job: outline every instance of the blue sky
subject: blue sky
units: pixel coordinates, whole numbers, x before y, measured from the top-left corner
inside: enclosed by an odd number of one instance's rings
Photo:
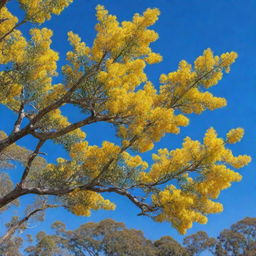
[[[126,0],[119,1],[115,0],[74,0],[74,3],[59,16],[55,16],[48,22],[43,25],[54,30],[53,48],[59,52],[61,57],[59,64],[62,65],[65,58],[65,52],[69,49],[66,33],[71,30],[79,34],[88,45],[92,43],[95,33],[94,26],[96,22],[95,15],[95,8],[96,4],[102,4],[113,14],[117,15],[119,20],[128,20],[137,12],[142,13],[147,7],[156,7],[160,9],[161,13],[160,19],[153,28],[159,33],[160,39],[151,46],[155,51],[161,53],[164,59],[162,63],[150,66],[147,70],[149,79],[157,86],[160,73],[167,73],[176,69],[179,61],[185,59],[190,63],[207,48],[211,48],[217,55],[229,51],[236,51],[239,55],[237,62],[232,66],[230,74],[224,76],[223,80],[211,90],[216,96],[226,97],[229,106],[212,112],[208,110],[201,115],[190,115],[190,126],[181,129],[179,136],[167,135],[161,142],[156,144],[154,151],[163,147],[173,149],[180,146],[182,139],[186,136],[190,136],[194,139],[201,139],[208,128],[212,126],[217,130],[220,135],[224,136],[229,129],[242,126],[245,130],[245,136],[242,142],[232,147],[235,154],[249,154],[256,160],[256,39],[256,1],[252,0]],[[188,234],[203,230],[214,236],[220,231],[246,216],[256,217],[256,161],[254,160],[249,166],[242,169],[243,180],[239,183],[234,183],[231,188],[223,191],[219,199],[224,205],[224,212],[220,214],[210,215],[208,224],[204,225],[195,224]],[[69,228],[74,228],[88,221],[98,221],[108,217],[123,222],[129,227],[142,230],[149,239],[157,239],[164,235],[169,235],[180,241],[184,238],[167,223],[157,223],[148,218],[135,216],[139,212],[132,204],[121,196],[109,196],[118,206],[116,211],[103,211],[93,212],[92,216],[88,218],[74,216],[62,209],[48,211],[45,222],[37,226],[35,230],[40,230],[48,229],[50,224],[56,220],[60,220],[66,223]],[[116,141],[113,128],[105,124],[98,124],[85,128],[89,142],[98,145],[104,140]],[[0,123],[0,128],[8,132],[14,119],[14,115],[10,115],[9,111],[0,106],[0,115],[6,121]],[[48,158],[51,162],[60,155],[65,155],[64,150],[49,143],[43,149],[48,152]],[[80,116],[75,114],[71,110],[65,107],[65,112],[75,120]],[[23,140],[21,144],[28,147],[32,145],[31,140]],[[145,159],[149,158],[152,152],[145,154]],[[17,169],[15,174],[17,178],[19,169]],[[21,200],[25,203],[29,198]],[[4,215],[4,220],[9,215]]]

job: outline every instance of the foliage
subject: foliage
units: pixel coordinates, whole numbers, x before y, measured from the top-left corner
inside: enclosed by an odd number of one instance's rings
[[[203,231],[200,231],[196,233],[189,236],[185,238],[183,243],[186,247],[188,251],[189,251],[191,255],[199,255],[206,250],[212,251],[213,249],[216,245],[216,240],[213,238],[209,238],[207,233]]]
[[[116,222],[110,219],[106,219],[98,223],[89,222],[72,231],[70,230],[66,230],[65,223],[57,222],[52,225],[55,230],[55,235],[49,235],[38,233],[35,245],[26,248],[26,251],[31,255],[44,255],[39,253],[39,250],[44,251],[48,251],[49,255],[60,255],[56,252],[62,249],[61,255],[88,255],[99,256],[97,255],[112,256],[147,256],[182,255],[178,253],[185,250],[176,241],[170,238],[160,238],[162,239],[153,243],[145,238],[142,232],[134,229],[127,229],[123,223]],[[162,254],[164,251],[170,254]]]
[[[5,209],[21,197],[28,194],[54,196],[58,205],[77,215],[89,216],[92,210],[113,210],[116,206],[102,195],[107,192],[115,193],[127,198],[140,209],[139,215],[146,215],[159,222],[167,221],[183,235],[195,222],[206,224],[208,214],[221,212],[224,208],[216,200],[222,190],[228,188],[232,182],[241,181],[241,175],[230,168],[242,168],[250,162],[250,157],[246,155],[234,156],[228,146],[241,140],[243,136],[243,128],[231,129],[223,140],[213,128],[207,129],[202,143],[186,136],[181,148],[172,150],[164,148],[152,155],[152,166],[142,159],[142,153],[147,152],[168,133],[175,134],[180,133],[180,128],[189,124],[189,113],[200,114],[206,110],[213,110],[226,106],[226,100],[210,93],[209,89],[220,81],[224,73],[229,73],[231,65],[237,57],[236,52],[229,52],[216,56],[211,49],[207,49],[191,64],[184,60],[180,62],[176,71],[160,75],[160,86],[155,85],[146,77],[145,66],[161,62],[162,56],[151,49],[151,43],[158,39],[158,34],[149,27],[155,24],[160,13],[159,9],[148,9],[141,15],[136,13],[130,21],[120,22],[101,5],[96,7],[96,36],[91,46],[86,45],[78,35],[72,32],[68,32],[68,39],[72,48],[66,55],[66,63],[59,78],[64,78],[61,83],[56,84],[58,53],[51,47],[53,31],[45,27],[39,28],[36,24],[42,24],[54,14],[58,14],[73,1],[70,0],[38,0],[34,1],[19,0],[20,6],[25,12],[24,18],[20,22],[8,8],[7,1],[1,1],[0,10],[0,62],[1,66],[0,83],[0,103],[17,116],[12,131],[1,132],[0,145],[0,166],[10,168],[11,163],[18,162],[25,167],[19,181],[15,185],[3,170],[0,177],[1,190],[0,208]],[[115,127],[120,144],[104,141],[101,146],[90,145],[82,128],[93,123],[106,122]],[[69,155],[66,159],[56,156],[56,162],[48,163],[43,159],[41,150],[48,151],[44,144],[50,140],[64,147]],[[71,105],[81,112],[82,119],[73,123],[63,113],[63,105]],[[27,138],[38,141],[33,149],[29,150],[17,145]],[[30,26],[30,37],[26,38],[21,29],[24,22]],[[134,237],[142,235],[134,231]]]
[[[156,256],[171,256],[169,255],[176,256],[188,256],[190,255],[188,250],[183,247],[176,241],[172,238],[168,236],[163,236],[165,237],[162,237],[158,240],[154,242],[154,246],[156,247]]]
[[[188,251],[194,256],[201,255],[202,252],[207,251],[212,255],[219,256],[251,256],[255,255],[256,247],[256,218],[250,218],[248,217],[232,225],[230,229],[225,229],[218,235],[217,239],[208,237],[207,233],[200,231],[192,235],[185,238],[183,243]]]
[[[30,236],[29,241],[30,245],[26,247],[22,255],[37,256],[59,256],[63,255],[72,256],[144,256],[198,256],[202,255],[225,256],[254,256],[256,248],[256,239],[255,235],[256,231],[256,218],[248,218],[248,217],[232,225],[230,229],[223,230],[217,238],[212,238],[208,236],[206,232],[200,231],[184,238],[183,242],[183,246],[176,241],[172,237],[166,236],[162,237],[158,240],[152,241],[145,238],[142,232],[134,229],[128,229],[123,223],[117,222],[111,219],[106,219],[97,223],[89,222],[82,225],[76,229],[72,230],[67,229],[65,224],[58,221],[53,223],[51,235],[42,231],[38,232],[35,237]],[[4,256],[13,255],[20,255],[22,243],[21,237],[15,237],[6,243],[0,245],[0,250]],[[7,250],[8,245],[12,250]],[[11,253],[16,250],[16,254]]]

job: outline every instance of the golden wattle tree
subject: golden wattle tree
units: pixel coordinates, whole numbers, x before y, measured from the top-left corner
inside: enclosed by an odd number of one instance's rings
[[[95,28],[97,33],[92,45],[86,45],[78,35],[68,31],[68,39],[72,49],[66,53],[67,64],[62,67],[61,83],[56,83],[58,54],[51,46],[52,30],[36,24],[42,24],[54,14],[60,14],[73,0],[17,0],[25,13],[25,17],[19,21],[8,8],[8,1],[1,1],[0,9],[0,58],[1,64],[0,87],[0,103],[14,113],[17,117],[12,130],[0,133],[0,165],[2,169],[0,179],[0,208],[5,211],[22,196],[30,194],[55,197],[56,206],[64,207],[74,214],[88,216],[91,210],[114,210],[116,205],[103,197],[106,192],[116,193],[128,199],[139,208],[139,215],[146,215],[159,222],[167,221],[183,235],[195,222],[203,224],[207,222],[207,215],[221,212],[223,207],[216,200],[222,190],[228,188],[232,182],[241,181],[241,175],[232,169],[238,169],[250,163],[250,157],[246,155],[234,156],[228,146],[241,140],[243,136],[243,128],[230,129],[225,138],[219,138],[214,128],[209,128],[201,141],[185,137],[181,148],[175,149],[163,148],[152,154],[152,165],[143,160],[143,153],[152,150],[155,143],[161,140],[167,133],[178,134],[181,127],[189,125],[189,113],[201,114],[204,110],[213,110],[226,106],[226,100],[210,93],[209,88],[218,84],[224,73],[228,73],[231,65],[237,57],[236,52],[229,52],[216,56],[208,48],[191,64],[182,59],[176,71],[160,75],[160,85],[155,85],[149,81],[145,72],[145,66],[160,62],[163,56],[152,51],[150,45],[159,38],[157,32],[148,28],[156,22],[160,13],[158,9],[148,9],[142,14],[135,14],[131,21],[120,22],[101,5],[96,8],[97,23]],[[114,126],[120,143],[115,144],[104,140],[101,146],[92,145],[87,141],[84,127],[97,122],[106,122]],[[56,156],[56,162],[49,163],[43,153],[47,153],[47,148],[43,145],[50,140],[63,146],[70,156],[66,159]],[[25,167],[20,180],[16,185],[4,170],[17,160]],[[62,112],[64,105],[80,112],[81,120],[72,123]],[[33,148],[25,149],[19,141],[27,137],[37,140]],[[43,210],[51,206],[47,201],[38,209],[30,212],[26,218],[19,220],[23,224],[34,212]],[[31,26],[30,37],[26,38],[22,32],[24,22]]]

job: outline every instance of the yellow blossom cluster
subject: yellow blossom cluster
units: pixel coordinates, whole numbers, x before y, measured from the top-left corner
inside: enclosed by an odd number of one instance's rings
[[[184,174],[186,178],[186,182],[179,188],[173,186],[169,186],[164,190],[151,196],[154,204],[161,208],[161,213],[157,216],[156,220],[161,221],[169,221],[183,234],[187,229],[190,228],[193,222],[197,222],[201,223],[207,220],[205,215],[221,211],[222,207],[220,204],[212,201],[209,199],[216,199],[222,190],[228,188],[232,182],[236,182],[241,180],[241,175],[228,168],[227,165],[230,165],[235,168],[240,168],[246,166],[252,159],[246,155],[242,155],[235,157],[230,150],[225,147],[225,142],[222,138],[218,138],[215,130],[211,127],[205,134],[203,145],[198,141],[191,140],[189,137],[185,138],[182,148],[170,151],[166,149],[160,149],[157,154],[153,154],[153,158],[154,162],[149,171],[140,173],[140,181],[146,184],[160,184],[174,179],[178,179]],[[197,173],[198,176],[189,177],[189,173]]]
[[[66,86],[60,83],[59,83],[51,86],[51,89],[46,92],[46,93],[41,95],[42,97],[40,101],[40,107],[42,107],[55,101],[61,97],[66,93]]]
[[[73,161],[67,161],[66,159],[62,158],[57,158],[56,161],[58,163],[54,164],[48,164],[42,174],[43,178],[44,176],[45,184],[53,184],[56,186],[58,186],[61,180],[64,181],[62,180],[68,181],[72,175],[78,171],[78,169],[75,162]]]
[[[70,156],[71,156],[73,160],[79,161],[83,161],[82,167],[90,177],[95,177],[99,175],[99,174],[103,169],[112,159],[117,160],[120,152],[120,147],[114,144],[107,141],[102,142],[102,147],[99,147],[95,145],[93,146],[89,146],[87,145],[89,144],[80,142],[80,143],[73,144],[70,151]]]
[[[0,43],[1,50],[0,55],[0,62],[1,64],[5,64],[9,62],[14,62],[19,63],[23,60],[24,56],[24,50],[27,44],[27,43],[21,32],[18,30],[14,30],[14,31],[3,39]],[[6,7],[3,7],[0,12],[0,18],[1,22],[0,31],[0,38],[4,37],[10,30],[12,30],[18,21],[18,18],[12,15]]]
[[[0,92],[0,101],[12,109],[17,110],[19,107],[19,103],[21,91],[23,91],[23,95],[30,96],[25,100],[28,102],[32,102],[36,105],[35,107],[39,109],[48,103],[43,97],[53,92],[51,90],[57,88],[52,86],[52,77],[57,75],[56,70],[57,68],[58,54],[50,48],[51,42],[52,31],[46,28],[40,29],[35,28],[30,30],[31,40],[27,42],[19,30],[15,30],[5,37],[0,44],[3,50],[0,54],[0,60],[1,64],[13,63],[13,66],[11,70],[3,71],[1,73],[1,82],[2,86]],[[0,17],[4,20],[1,24],[0,36],[3,36],[10,31],[17,22],[17,18],[13,16],[8,12],[7,8],[3,7],[0,13]]]
[[[48,91],[52,89],[52,77],[58,74],[56,72],[57,66],[57,62],[59,58],[57,53],[50,48],[51,42],[52,31],[46,28],[40,29],[35,28],[30,30],[30,33],[32,38],[32,42],[26,53],[26,57],[24,61],[23,65],[26,66],[25,71],[23,75],[23,79],[29,84],[28,90],[32,93],[33,91],[33,95],[37,100],[43,100],[37,103],[46,104],[48,103],[40,98],[49,92]],[[38,107],[43,107],[39,105]]]
[[[149,45],[157,39],[158,35],[152,30],[147,29],[147,27],[153,25],[158,18],[159,10],[155,9],[149,9],[144,12],[143,16],[136,14],[131,22],[126,21],[121,24],[117,21],[116,16],[109,15],[107,10],[102,6],[98,6],[96,15],[99,22],[96,26],[97,35],[92,47],[90,59],[98,62],[106,55],[108,58],[105,64],[105,70],[100,72],[97,76],[98,82],[102,84],[108,99],[105,106],[112,114],[118,114],[130,108],[128,102],[133,97],[135,88],[139,86],[147,80],[146,74],[144,72],[146,62],[152,64],[161,61],[161,56],[151,51]],[[128,104],[122,104],[123,98]],[[70,67],[68,70],[71,73]]]
[[[206,170],[210,169],[214,166],[224,162],[225,163],[234,167],[235,168],[240,168],[244,166],[250,162],[251,158],[247,155],[233,156],[232,151],[225,147],[225,142],[222,138],[218,138],[216,132],[212,127],[206,133],[204,138],[204,142],[202,145],[199,141],[195,141],[188,137],[184,139],[183,147],[182,148],[169,151],[168,149],[160,149],[157,154],[152,155],[154,162],[151,167],[149,173],[142,172],[141,177],[142,181],[148,183],[155,183],[170,176],[172,178],[176,178],[181,174],[186,172],[190,172],[201,171],[201,168],[206,168]],[[228,181],[223,178],[223,183]],[[228,175],[229,171],[224,172]]]
[[[237,57],[237,53],[233,52],[223,54],[219,57],[220,56],[214,56],[212,51],[210,50],[212,49],[206,49],[203,55],[198,57],[195,61],[194,64],[194,68],[197,74],[197,76],[199,76],[203,77],[201,84],[208,88],[212,86],[217,84],[220,79],[221,79],[223,74],[222,70],[225,69],[226,72],[229,72],[231,64],[233,64]]]
[[[179,109],[180,110],[184,113],[188,114],[192,113],[201,114],[205,109],[214,110],[223,107],[227,105],[226,100],[225,98],[213,96],[211,93],[207,92],[202,92],[197,88],[191,88],[186,94],[183,99],[179,101],[177,105]],[[188,103],[189,100],[189,105]]]
[[[32,0],[34,1],[28,0],[19,0],[20,5],[22,9],[26,12],[26,19],[32,22],[38,23],[42,23],[50,19],[52,14],[56,14],[59,15],[63,10],[65,8],[70,5],[73,1],[74,0],[53,0],[55,1],[49,0]]]
[[[174,110],[169,108],[158,106],[159,96],[151,83],[147,82],[143,88],[134,92],[134,87],[141,83],[145,78],[143,72],[137,68],[130,73],[121,76],[122,72],[123,71],[111,72],[107,76],[105,72],[100,72],[100,80],[106,87],[108,96],[108,100],[106,101],[105,105],[111,115],[115,115],[121,118],[130,120],[129,125],[120,126],[119,131],[119,136],[126,140],[135,136],[140,136],[133,146],[141,152],[144,152],[153,148],[155,141],[159,141],[164,135],[166,133],[179,133],[179,126],[186,126],[188,123],[188,119],[182,115],[175,115]],[[115,65],[120,69],[121,65]],[[136,60],[138,64],[143,63]],[[141,69],[145,68],[142,64]],[[134,66],[133,62],[130,66]]]
[[[101,171],[107,166],[109,162],[113,159],[113,163],[117,163],[120,159],[122,166],[126,166],[130,169],[144,170],[148,168],[147,162],[143,161],[141,157],[138,155],[133,156],[126,151],[122,152],[120,147],[114,144],[106,141],[102,143],[102,147],[94,146],[89,146],[87,141],[81,141],[73,144],[70,150],[70,156],[72,160],[80,164],[81,170],[85,170],[87,175],[94,177],[98,176]],[[106,171],[107,174],[117,175],[117,170],[112,170],[116,165],[116,164],[112,167],[110,165]]]
[[[69,210],[73,213],[79,216],[90,216],[91,212],[91,210],[97,210],[101,209],[108,210],[113,210],[115,209],[115,205],[111,202],[110,201],[105,199],[98,193],[92,191],[75,190],[75,191],[70,193],[66,196],[65,196],[64,200]]]
[[[135,59],[137,60],[131,61],[128,63],[111,63],[109,60],[106,64],[106,71],[103,71],[99,73],[98,78],[100,82],[104,84],[106,90],[110,91],[109,94],[111,94],[111,90],[118,88],[127,91],[132,91],[143,82],[145,82],[147,78],[145,72],[144,74],[145,63],[144,61],[140,59]]]
[[[160,81],[163,85],[159,88],[163,103],[167,103],[172,107],[180,110],[185,113],[196,113],[198,114],[207,109],[213,110],[225,106],[226,102],[224,98],[214,97],[211,93],[199,91],[200,86],[207,88],[217,84],[222,78],[223,74],[223,69],[227,70],[237,57],[237,53],[231,52],[220,56],[214,56],[212,50],[208,49],[204,51],[203,55],[197,58],[194,63],[194,68],[184,60],[180,62],[178,70],[167,75],[163,74],[160,77]]]
[[[244,134],[244,130],[241,128],[238,128],[230,130],[227,134],[227,143],[233,144],[238,142],[242,139]]]
[[[196,76],[195,72],[192,72],[192,66],[189,64],[184,60],[183,60],[181,61],[180,61],[178,69],[176,72],[172,72],[167,75],[166,74],[162,74],[160,77],[160,81],[163,85],[164,84],[170,83],[170,87],[171,86],[178,90],[177,94],[178,93],[180,88],[180,91],[182,87],[187,87],[194,81]],[[160,88],[163,89],[164,89],[164,87]]]
[[[52,77],[57,75],[56,70],[57,68],[58,54],[50,48],[51,42],[52,31],[46,28],[40,29],[35,28],[30,30],[31,40],[24,51],[24,59],[18,63],[19,72],[16,70],[3,72],[1,79],[6,85],[3,91],[0,92],[0,100],[13,109],[18,109],[19,97],[22,89],[24,94],[27,95],[26,102],[33,102],[33,105],[38,109],[42,109],[57,99],[66,92],[66,88],[61,84],[52,85]],[[40,123],[44,131],[55,131],[65,127],[71,124],[67,121],[67,117],[62,116],[60,109],[56,109],[48,114]],[[78,129],[68,134],[57,139],[58,142],[66,142],[69,146],[72,141],[76,141],[84,138],[85,136],[81,130]],[[4,96],[8,93],[8,97]]]
[[[85,67],[83,66],[91,59],[89,59],[91,55],[90,54],[91,51],[89,47],[83,42],[81,42],[81,38],[76,34],[72,32],[68,32],[68,39],[70,43],[73,48],[73,51],[68,51],[66,55],[66,58],[72,65],[67,64],[62,67],[62,70],[66,77],[69,82],[74,81],[76,81],[81,77],[82,73],[81,67]]]
[[[86,141],[82,141],[72,144],[71,149],[70,147],[70,151],[69,153],[71,158],[78,162],[79,162],[83,161],[86,153],[88,149],[88,142]]]
[[[148,163],[142,160],[142,159],[139,155],[133,156],[132,156],[127,152],[123,152],[122,155],[122,157],[126,165],[131,168],[138,168],[138,167],[142,170],[144,170],[148,168]]]
[[[12,77],[9,77],[13,75],[15,76],[14,72],[7,72],[3,71],[1,72],[0,73],[0,81],[1,85],[0,90],[0,103],[5,105],[12,109],[18,109],[19,101],[16,100],[16,97],[19,97],[21,93],[22,87],[18,82],[19,81],[13,81]]]
[[[199,56],[195,61],[194,63],[196,71],[201,73],[205,72],[209,72],[212,71],[212,70],[219,61],[219,57],[218,56],[214,56],[211,50],[210,49],[206,49],[208,50],[205,50],[203,56]]]
[[[94,60],[99,61],[106,53],[110,54],[110,59],[115,60],[122,58],[126,62],[127,62],[137,57],[146,56],[148,63],[155,63],[161,61],[161,56],[152,52],[151,48],[148,45],[158,39],[158,35],[155,31],[147,29],[150,26],[154,24],[157,20],[160,13],[158,9],[148,9],[144,12],[142,16],[138,14],[135,14],[131,22],[125,21],[120,24],[117,20],[116,16],[110,15],[106,9],[102,6],[98,4],[97,8],[97,13],[96,15],[99,22],[96,26],[97,35],[92,48],[92,55]]]
[[[131,137],[138,136],[137,141],[133,144],[133,148],[137,149],[140,152],[145,152],[152,149],[154,147],[154,143],[160,140],[166,133],[178,134],[180,130],[179,126],[187,126],[189,122],[188,118],[183,115],[175,115],[171,109],[163,108],[158,107],[150,111],[146,117],[145,121],[136,118],[134,123],[128,127],[128,133]]]
[[[159,193],[152,196],[153,203],[157,206],[162,207],[161,213],[155,217],[155,220],[159,222],[167,221],[171,223],[181,234],[185,234],[187,230],[193,226],[193,222],[197,222],[201,224],[207,223],[207,217],[203,214],[216,213],[220,213],[223,209],[222,205],[219,203],[211,201],[205,198],[200,198],[195,194],[177,189],[173,184]]]
[[[188,120],[185,116],[181,115],[175,115],[173,110],[165,108],[158,107],[154,107],[152,98],[148,95],[142,90],[132,93],[128,93],[129,97],[123,98],[123,107],[128,107],[127,111],[126,113],[133,118],[131,123],[127,126],[120,126],[119,131],[119,136],[126,140],[137,136],[138,138],[132,146],[140,152],[144,152],[149,150],[153,148],[155,141],[159,141],[166,133],[179,133],[179,126],[185,126],[188,124]],[[121,98],[120,100],[120,107],[121,105]]]
[[[0,27],[0,35],[1,37],[11,30],[16,24],[18,22],[18,18],[11,14],[7,8],[5,7],[4,6],[1,10],[0,15],[1,20],[3,20]]]
[[[150,53],[145,59],[148,64],[154,64],[158,63],[162,61],[162,56],[160,54],[154,53]]]
[[[56,70],[57,68],[58,54],[50,48],[51,42],[52,31],[46,28],[40,29],[35,28],[30,30],[31,37],[32,37],[26,48],[17,55],[24,56],[19,61],[12,59],[16,64],[16,68],[10,71],[3,71],[1,79],[5,83],[7,84],[3,93],[10,92],[10,96],[5,99],[6,104],[7,104],[15,109],[15,102],[20,102],[15,100],[22,90],[24,94],[29,95],[26,102],[33,102],[36,106],[39,109],[49,103],[45,98],[51,90],[57,88],[52,86],[52,77],[57,75]]]
[[[231,65],[238,56],[236,52],[229,52],[222,54],[220,57],[220,63],[221,67],[223,67],[228,74],[230,71],[230,67]]]
[[[216,199],[219,195],[221,191],[222,190],[227,188],[231,186],[231,182],[238,182],[241,180],[242,176],[238,173],[231,170],[224,165],[219,164],[221,165],[214,165],[208,169],[204,171],[202,171],[203,179],[201,182],[192,182],[194,190],[202,196],[204,197]]]
[[[31,29],[30,32],[32,38],[30,43],[27,42],[20,31],[16,29],[12,30],[18,22],[18,19],[10,13],[6,7],[2,7],[0,14],[1,23],[0,34],[0,38],[4,37],[0,44],[2,50],[0,54],[0,64],[14,63],[17,70],[11,70],[1,72],[1,81],[0,102],[5,104],[12,109],[17,110],[19,106],[19,99],[21,91],[25,94],[34,96],[29,100],[33,101],[38,100],[53,87],[51,87],[52,76],[56,75],[56,63],[58,59],[58,54],[52,50],[50,48],[52,32],[48,29]],[[50,18],[50,13],[58,14],[68,5],[73,1],[68,0],[52,1],[26,1],[21,0],[20,3],[27,13],[26,19],[35,22],[43,22],[47,15],[47,19]],[[40,101],[46,104],[44,100]]]

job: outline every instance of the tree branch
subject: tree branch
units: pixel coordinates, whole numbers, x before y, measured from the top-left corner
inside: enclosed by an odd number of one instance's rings
[[[101,60],[95,65],[91,67],[91,69],[86,73],[81,76],[78,80],[60,99],[44,108],[32,119],[30,121],[28,125],[18,132],[14,134],[12,134],[5,139],[1,141],[0,142],[0,152],[4,150],[7,147],[23,137],[31,133],[35,128],[35,124],[42,119],[45,115],[51,111],[56,109],[65,104],[67,100],[71,97],[74,92],[84,80],[88,79],[95,74],[99,69],[106,55],[106,53],[104,53]]]
[[[55,132],[42,133],[34,132],[33,130],[32,135],[37,138],[46,140],[49,139],[53,139],[59,137],[75,130],[89,124],[102,121],[108,121],[113,119],[113,117],[104,116],[100,117],[94,116],[94,114],[85,119],[75,123],[71,124],[64,128]]]
[[[10,227],[5,235],[0,238],[0,244],[4,244],[6,242],[11,239],[12,235],[26,222],[34,215],[39,212],[43,211],[49,208],[54,208],[59,206],[56,205],[46,205],[44,206],[36,209],[31,212],[23,218],[17,222],[17,223]]]
[[[0,38],[0,42],[1,42],[9,35],[16,29],[27,22],[26,18],[25,20],[24,18],[22,21],[18,23],[10,30],[2,36]]]
[[[67,188],[55,189],[51,189],[29,188],[25,188],[17,187],[7,195],[0,199],[0,208],[4,206],[14,200],[24,195],[28,194],[45,195],[49,195],[62,196],[70,193],[77,189],[86,191],[92,191],[100,193],[109,192],[113,192],[126,197],[138,207],[140,208],[142,212],[138,215],[146,215],[146,212],[152,212],[158,210],[155,207],[140,201],[126,190],[121,188],[113,187],[105,188],[105,187],[82,185],[80,186],[76,186]]]
[[[153,212],[157,210],[157,208],[153,206],[146,203],[140,201],[134,196],[126,190],[121,188],[113,187],[105,188],[99,187],[95,187],[88,190],[101,193],[108,192],[113,192],[126,197],[134,204],[141,209],[141,213],[138,215],[146,215],[146,212]],[[82,187],[81,188],[82,190]]]
[[[32,164],[34,160],[39,153],[40,148],[41,148],[45,141],[44,140],[40,140],[37,145],[34,151],[31,155],[29,159],[28,160],[27,164],[23,173],[21,180],[17,186],[23,187],[22,186],[30,170]]]
[[[65,103],[65,102],[85,79],[89,79],[96,71],[92,71],[80,77],[80,78],[71,88],[65,95],[55,102],[42,110],[32,119],[31,120],[29,124],[18,132],[12,134],[5,139],[1,141],[0,142],[0,152],[2,151],[7,147],[23,137],[29,134],[35,129],[34,125],[40,120],[42,119],[42,117],[51,111],[59,107]]]
[[[18,117],[14,125],[13,133],[18,133],[16,132],[20,131],[20,127],[23,119],[24,119],[25,115],[24,108],[24,103],[22,102],[19,109],[18,113]]]

